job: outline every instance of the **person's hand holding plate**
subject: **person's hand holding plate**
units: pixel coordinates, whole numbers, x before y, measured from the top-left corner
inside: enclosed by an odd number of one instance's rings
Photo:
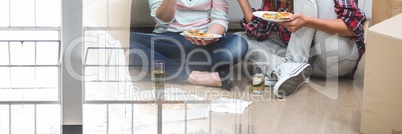
[[[199,45],[203,45],[203,46],[216,42],[218,42],[222,35],[206,33],[202,32],[198,30],[188,30],[190,31],[185,31],[181,33],[182,37],[183,35],[185,39],[189,40],[192,44]]]

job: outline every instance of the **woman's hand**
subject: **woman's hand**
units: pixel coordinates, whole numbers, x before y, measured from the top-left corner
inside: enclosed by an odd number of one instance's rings
[[[280,24],[290,31],[290,32],[294,33],[295,32],[307,24],[307,16],[305,16],[302,14],[297,13],[293,15],[292,14],[289,18],[289,21],[281,22],[277,24]]]
[[[199,40],[196,38],[186,37],[184,38],[188,40],[193,44],[198,45],[205,46],[209,44],[214,43],[219,41],[219,38],[216,38],[212,40],[207,40],[203,39]]]
[[[203,39],[199,40],[196,38],[185,37],[185,39],[189,40],[192,44],[200,45],[205,46],[209,44],[214,43],[219,41],[219,38],[216,38],[212,40],[207,40]],[[206,33],[222,35],[225,33],[225,27],[221,26],[223,25],[218,24],[214,23],[216,24],[213,24],[209,27],[207,32]]]
[[[341,36],[355,36],[355,33],[345,24],[343,20],[339,19],[329,20],[321,19],[308,16],[304,16],[304,15],[298,13],[291,16],[290,15],[289,21],[278,23],[280,24],[286,28],[291,32],[293,33],[305,26],[308,27],[317,29],[325,32],[331,34],[337,34]]]

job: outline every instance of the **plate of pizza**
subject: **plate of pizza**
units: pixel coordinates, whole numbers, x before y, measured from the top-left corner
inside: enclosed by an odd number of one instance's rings
[[[221,38],[222,36],[223,35],[208,33],[198,30],[186,30],[188,31],[184,31],[181,33],[179,33],[183,36],[194,38],[197,38],[199,40],[203,39],[206,40],[213,40],[217,38]]]
[[[294,14],[287,12],[281,12],[265,11],[255,11],[257,12],[253,12],[253,15],[262,19],[266,21],[275,22],[282,22],[289,21],[289,17]]]

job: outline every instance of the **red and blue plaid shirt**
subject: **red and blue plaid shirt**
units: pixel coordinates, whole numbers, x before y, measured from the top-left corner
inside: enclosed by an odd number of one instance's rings
[[[366,20],[365,13],[357,7],[358,3],[358,0],[334,0],[335,4],[335,11],[337,14],[339,19],[343,20],[348,27],[353,30],[356,36],[351,36],[350,39],[356,42],[359,52],[359,62],[365,51],[364,36],[363,24]],[[259,40],[259,41],[268,39],[271,33],[274,32],[278,35],[278,37],[286,43],[290,41],[291,32],[289,31],[281,25],[276,23],[263,20],[255,16],[254,15],[249,23],[248,23],[243,19],[240,24],[247,34],[249,36],[254,39]],[[276,0],[277,9],[271,9],[271,0],[263,0],[262,5],[260,9],[252,9],[255,11],[282,11],[288,7],[290,0],[286,0],[285,4],[282,4],[282,0]],[[357,67],[357,65],[354,70],[348,75],[353,77]]]

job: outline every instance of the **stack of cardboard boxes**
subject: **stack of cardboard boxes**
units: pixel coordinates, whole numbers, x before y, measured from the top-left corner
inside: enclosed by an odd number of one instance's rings
[[[368,31],[366,49],[365,74],[363,97],[361,132],[364,134],[402,134],[402,56],[402,13],[371,27]]]
[[[379,23],[396,15],[400,13],[402,13],[402,0],[373,0],[373,8],[372,13],[373,19],[372,21],[374,25]]]
[[[361,133],[366,134],[402,134],[402,62],[400,62],[402,59],[402,13],[402,0],[373,0],[371,25],[374,25],[366,31],[366,48],[365,75],[363,97],[363,101],[361,127]]]

